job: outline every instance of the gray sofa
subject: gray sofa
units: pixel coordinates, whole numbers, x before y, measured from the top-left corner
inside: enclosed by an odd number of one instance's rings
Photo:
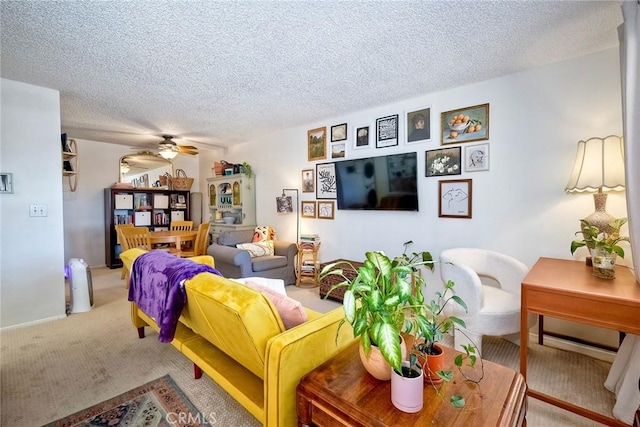
[[[297,254],[297,248],[296,243],[274,240],[274,256],[251,257],[249,251],[236,248],[237,243],[251,243],[254,234],[253,230],[224,231],[218,238],[218,242],[210,245],[206,252],[214,258],[215,268],[224,276],[230,278],[255,277],[262,277],[280,279],[284,280],[285,285],[294,284],[296,280],[295,271],[295,258]]]

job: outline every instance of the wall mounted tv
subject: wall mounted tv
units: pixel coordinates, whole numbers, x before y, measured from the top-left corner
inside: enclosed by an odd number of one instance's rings
[[[339,210],[395,210],[418,211],[417,174],[417,153],[406,153],[341,161],[335,163],[337,191],[337,204]]]

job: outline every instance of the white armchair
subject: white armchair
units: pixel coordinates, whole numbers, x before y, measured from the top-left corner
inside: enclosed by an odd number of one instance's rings
[[[480,354],[482,354],[482,339],[484,335],[501,336],[519,345],[521,302],[521,283],[529,270],[525,264],[509,256],[489,250],[474,248],[455,248],[443,251],[440,255],[440,272],[443,283],[451,280],[455,283],[454,292],[464,300],[468,308],[467,314],[461,309],[456,309],[456,315],[465,321],[467,328],[454,332],[455,349],[460,349],[471,342],[476,345]],[[536,323],[536,316],[532,314],[528,316],[528,329]]]

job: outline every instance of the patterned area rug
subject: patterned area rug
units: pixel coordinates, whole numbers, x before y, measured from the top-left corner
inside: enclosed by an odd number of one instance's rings
[[[204,415],[200,413],[179,388],[169,375],[165,376],[86,409],[48,424],[42,427],[100,427],[104,426],[115,427],[129,426],[127,427],[149,426],[153,427],[198,426],[207,425]]]

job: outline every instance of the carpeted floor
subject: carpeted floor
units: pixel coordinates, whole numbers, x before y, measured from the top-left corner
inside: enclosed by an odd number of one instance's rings
[[[188,400],[169,375],[158,379],[88,408],[48,424],[42,427],[112,427],[153,426],[198,427],[216,421],[206,417]]]
[[[138,339],[136,330],[130,323],[126,290],[119,271],[96,267],[92,270],[95,306],[90,312],[73,314],[66,318],[41,324],[1,331],[0,385],[1,407],[0,426],[40,426],[82,410],[163,376],[169,374],[191,402],[203,413],[213,417],[219,426],[259,426],[258,422],[232,398],[205,375],[199,380],[193,380],[193,365],[171,345],[160,343],[155,332],[149,330],[145,339]],[[529,381],[532,387],[610,416],[615,397],[602,386],[611,364],[580,355],[531,343],[528,369]],[[527,419],[529,427],[567,426],[591,427],[599,424],[529,398]],[[518,370],[518,346],[499,338],[490,338],[483,341],[484,358]],[[337,303],[318,299],[318,289],[287,288],[287,292],[306,306],[323,312],[336,307]]]

